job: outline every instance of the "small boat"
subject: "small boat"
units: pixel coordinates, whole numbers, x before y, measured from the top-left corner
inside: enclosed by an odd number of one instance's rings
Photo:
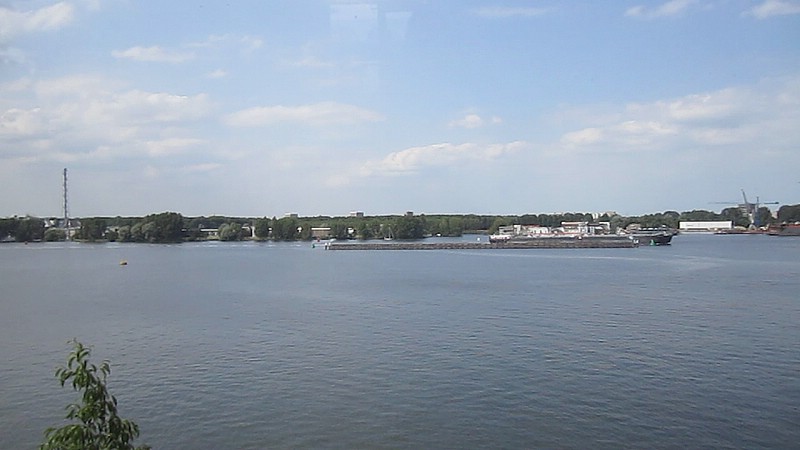
[[[676,233],[674,230],[667,228],[643,228],[634,232],[626,234],[638,240],[641,245],[649,245],[653,246],[670,245],[672,238]]]
[[[128,264],[127,260],[121,260],[119,264],[120,266],[124,266],[128,265]]]

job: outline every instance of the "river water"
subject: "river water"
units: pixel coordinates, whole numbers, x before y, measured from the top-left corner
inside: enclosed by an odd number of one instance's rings
[[[73,337],[92,347],[94,360],[111,360],[110,389],[120,402],[120,415],[138,422],[142,434],[136,442],[160,449],[368,448],[796,448],[800,443],[800,239],[763,236],[679,235],[671,246],[630,249],[577,249],[414,251],[326,251],[310,244],[208,243],[172,245],[48,243],[0,245],[0,449],[33,449],[41,442],[44,428],[63,425],[64,406],[78,397],[55,380],[54,369],[65,362]]]

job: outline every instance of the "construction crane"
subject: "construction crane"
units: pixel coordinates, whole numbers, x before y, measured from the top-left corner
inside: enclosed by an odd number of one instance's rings
[[[761,205],[776,205],[780,203],[776,201],[772,202],[760,202],[760,198],[757,196],[754,203],[748,201],[745,191],[741,188],[743,199],[743,203],[738,203],[737,205],[742,214],[748,217],[750,221],[750,228],[758,227],[760,224],[757,223],[758,219],[758,211]],[[737,202],[712,202],[718,204],[727,204],[729,205]]]

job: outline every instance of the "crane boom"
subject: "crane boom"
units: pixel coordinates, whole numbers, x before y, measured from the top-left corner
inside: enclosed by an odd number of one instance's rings
[[[751,227],[758,227],[758,211],[761,205],[768,205],[766,204],[775,205],[780,204],[780,202],[760,202],[760,199],[757,195],[755,203],[748,202],[745,190],[741,189],[743,201],[744,202],[737,205],[742,214],[743,214],[749,218]],[[731,205],[736,202],[711,202],[717,204],[727,204]]]

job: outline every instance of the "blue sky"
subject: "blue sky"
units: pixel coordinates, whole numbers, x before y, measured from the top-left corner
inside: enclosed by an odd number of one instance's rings
[[[719,202],[738,202],[743,188],[753,200],[800,204],[800,0],[540,1],[329,0],[176,2],[119,0],[0,1],[0,216],[22,215],[57,216],[62,215],[62,169],[68,167],[71,216],[138,215],[174,210],[185,215],[279,216],[292,211],[301,215],[396,214],[405,212],[505,214],[612,211],[632,215],[670,210],[721,209]]]

